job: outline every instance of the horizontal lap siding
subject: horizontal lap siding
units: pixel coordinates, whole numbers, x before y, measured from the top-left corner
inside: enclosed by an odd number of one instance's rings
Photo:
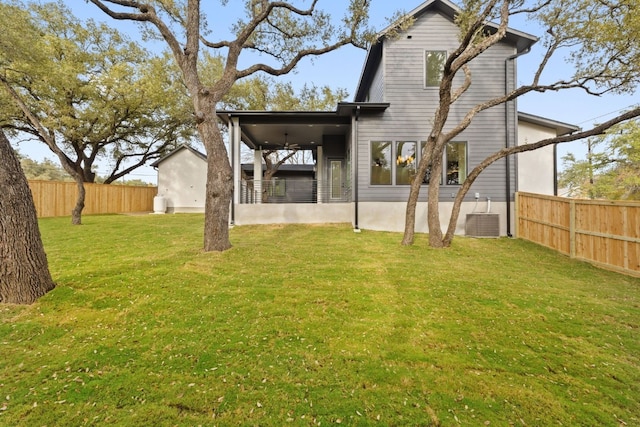
[[[457,46],[457,27],[450,21],[438,14],[427,14],[422,16],[408,32],[397,40],[387,41],[383,54],[384,77],[379,79],[384,81],[384,101],[391,105],[384,113],[373,117],[362,117],[358,130],[358,168],[363,177],[359,180],[359,199],[363,201],[406,201],[409,191],[408,186],[370,186],[370,141],[425,141],[430,131],[438,101],[438,88],[424,88],[424,50],[447,50],[450,54]],[[456,125],[473,106],[504,93],[505,59],[513,53],[513,47],[500,44],[489,49],[471,64],[472,78],[471,88],[453,105],[446,131]],[[480,113],[468,128],[454,140],[468,142],[468,171],[489,155],[504,147],[506,139],[505,120],[505,106],[499,106]],[[488,196],[497,201],[505,201],[505,160],[503,159],[486,169],[474,183],[468,199],[473,199],[473,192],[479,192],[483,199]],[[451,200],[451,193],[457,191],[458,186],[441,186],[441,200]],[[513,139],[515,122],[515,112],[510,122]],[[420,200],[425,200],[427,190],[422,188]],[[464,78],[458,77],[455,85],[460,85]],[[511,186],[515,189],[515,176]]]

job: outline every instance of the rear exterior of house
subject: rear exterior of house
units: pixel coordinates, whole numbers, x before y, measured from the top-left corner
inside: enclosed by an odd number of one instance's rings
[[[359,224],[362,228],[399,231],[404,228],[404,213],[409,193],[410,177],[420,159],[421,149],[431,130],[431,121],[435,114],[439,99],[439,77],[434,64],[442,63],[448,54],[458,47],[458,28],[454,23],[455,7],[448,2],[432,1],[414,10],[415,25],[395,39],[384,38],[370,49],[356,96],[356,101],[389,103],[389,108],[379,117],[363,117],[358,123],[358,170],[362,172],[358,184]],[[444,229],[452,204],[452,195],[457,192],[468,171],[490,154],[515,143],[517,132],[517,113],[514,103],[506,103],[482,112],[473,121],[469,127],[447,145],[442,176],[428,178],[441,181],[440,194],[441,220]],[[516,55],[523,53],[535,42],[535,38],[512,30],[503,41],[490,48],[471,63],[472,83],[470,88],[452,107],[449,122],[452,126],[458,123],[471,108],[484,101],[501,96],[513,88],[516,77]],[[500,235],[510,234],[511,225],[507,219],[511,215],[509,202],[516,188],[516,162],[502,159],[487,168],[476,181],[464,201],[456,233],[463,234],[467,213],[490,211],[499,215]],[[424,185],[417,210],[416,230],[426,232],[426,185]],[[462,83],[462,75],[454,84],[459,87]],[[378,164],[382,155],[384,166]],[[408,164],[406,158],[415,159]]]
[[[369,49],[354,101],[340,104],[334,112],[281,112],[225,111],[218,114],[228,128],[235,185],[231,222],[237,224],[349,222],[356,228],[395,231],[403,230],[410,181],[415,172],[438,102],[439,68],[449,52],[458,47],[458,29],[453,21],[457,8],[446,0],[430,0],[410,13],[416,18],[413,26],[392,40],[382,32],[377,42]],[[448,221],[453,198],[470,169],[492,153],[542,135],[553,136],[578,129],[573,126],[517,112],[516,105],[512,102],[489,109],[477,115],[469,127],[447,146],[442,176],[428,176],[440,181],[441,222],[444,229]],[[537,189],[547,194],[555,192],[555,152],[553,148],[495,162],[480,175],[464,201],[456,233],[464,235],[468,213],[473,221],[492,219],[492,235],[510,235],[513,228],[512,202],[515,191]],[[517,56],[526,53],[536,38],[510,29],[503,41],[487,50],[471,64],[472,86],[452,107],[449,123],[458,123],[469,109],[482,102],[504,94],[515,86]],[[159,193],[165,196],[170,211],[192,211],[194,200],[201,200],[205,191],[191,182],[170,183],[171,170],[183,167],[177,162],[187,159],[171,155],[155,163],[159,170]],[[263,175],[262,150],[292,149],[307,150],[312,160],[304,176],[287,174],[284,167],[269,183],[255,178]],[[416,232],[426,232],[426,185],[425,181],[416,213]],[[252,151],[253,164],[241,164],[241,146]],[[188,156],[202,157],[187,148]],[[202,197],[189,193],[202,190]],[[299,192],[303,185],[304,198]],[[520,139],[519,128],[525,137]]]

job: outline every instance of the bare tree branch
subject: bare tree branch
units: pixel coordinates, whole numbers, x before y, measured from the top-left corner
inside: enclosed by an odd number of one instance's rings
[[[549,138],[532,143],[509,147],[506,147],[494,153],[486,158],[481,162],[469,173],[459,189],[454,202],[454,208],[451,215],[447,231],[443,240],[444,245],[448,246],[451,242],[454,236],[461,203],[475,181],[484,170],[496,161],[510,155],[534,150],[551,145],[570,142],[602,134],[615,125],[632,119],[640,116],[640,106],[627,112],[597,126],[591,129],[567,135]]]
[[[182,48],[179,42],[169,27],[160,19],[152,5],[138,1],[120,0],[88,0],[113,19],[120,20],[129,20],[141,22],[148,22],[152,24],[156,27],[171,49],[179,63],[182,56]],[[127,12],[117,12],[108,7],[105,2],[139,10],[139,13]]]
[[[259,71],[262,71],[275,76],[287,74],[304,58],[308,56],[318,56],[335,50],[345,45],[354,44],[349,40],[343,40],[322,48],[301,50],[287,64],[280,68],[276,68],[266,64],[256,64],[246,69],[238,71],[236,75],[238,79],[251,75]]]

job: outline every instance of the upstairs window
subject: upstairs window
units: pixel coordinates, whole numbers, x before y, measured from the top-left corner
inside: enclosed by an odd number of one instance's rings
[[[447,58],[447,51],[425,51],[425,87],[438,87],[442,79],[444,66]]]

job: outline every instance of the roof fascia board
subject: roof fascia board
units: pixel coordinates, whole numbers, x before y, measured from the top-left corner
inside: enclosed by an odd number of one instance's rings
[[[557,132],[558,136],[569,134],[581,130],[581,127],[574,125],[539,116],[522,112],[518,112],[518,120],[533,124],[550,128],[555,128]]]
[[[155,167],[166,160],[184,149],[188,150],[201,159],[206,161],[206,155],[195,149],[185,144],[182,144],[176,148],[169,153],[152,163],[150,166]]]

